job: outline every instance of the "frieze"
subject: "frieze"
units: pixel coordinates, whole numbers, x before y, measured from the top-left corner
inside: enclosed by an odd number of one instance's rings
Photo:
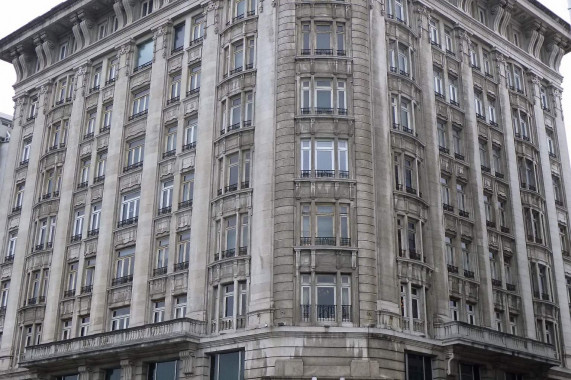
[[[121,178],[120,183],[120,190],[123,191],[130,189],[137,186],[140,186],[141,182],[141,177],[142,173],[139,171],[140,172],[133,173],[125,176]]]
[[[93,201],[97,201],[102,199],[103,193],[103,185],[98,185],[100,186],[94,187],[92,188],[91,195],[91,200]]]
[[[1,275],[2,279],[11,277],[12,273],[12,263],[6,263],[2,265]]]
[[[109,290],[109,303],[112,304],[123,304],[129,302],[131,298],[131,286],[125,286],[123,287],[117,288]]]
[[[164,295],[166,291],[167,278],[163,277],[162,278],[152,279],[149,283],[149,292],[151,296],[151,297],[159,295]]]
[[[68,247],[67,252],[67,260],[70,261],[76,260],[79,259],[81,245],[77,244],[75,244],[73,245]]]
[[[87,109],[97,106],[98,101],[99,97],[99,92],[95,92],[87,97],[85,104]]]
[[[91,309],[91,296],[83,296],[78,299],[79,305],[78,310],[78,314],[81,315],[89,314]]]
[[[22,167],[17,170],[15,177],[15,182],[18,183],[19,183],[25,180],[26,179],[27,171],[27,167]]]
[[[79,153],[80,157],[86,156],[91,154],[91,142],[89,142],[82,144],[80,147],[80,151]]]
[[[60,312],[62,316],[69,316],[73,315],[75,299],[69,299],[71,300],[66,300],[61,302],[60,305]]]
[[[172,293],[175,294],[188,291],[188,272],[182,272],[175,274],[175,275],[172,282]]]
[[[151,75],[151,71],[152,70],[148,69],[144,71],[136,74],[132,76],[130,84],[130,89],[133,89],[140,86],[150,83]]]
[[[87,190],[86,192],[86,190],[79,193],[75,194],[73,203],[74,207],[85,205],[86,201]]]
[[[199,60],[202,58],[202,46],[201,44],[199,45],[191,46],[191,47],[187,49],[188,60],[188,64]]]
[[[177,229],[182,229],[189,228],[191,224],[191,212],[192,211],[188,210],[187,211],[180,213],[177,214]]]
[[[181,69],[182,67],[182,60],[183,56],[181,55],[177,55],[169,60],[168,65],[168,72],[171,73],[175,72]]]
[[[107,101],[109,99],[113,98],[114,94],[115,87],[113,86],[109,86],[103,89],[103,102]]]
[[[136,225],[135,227],[124,229],[116,232],[115,235],[114,240],[114,244],[116,247],[123,246],[136,241],[137,231]]]
[[[176,104],[171,107],[165,110],[163,119],[165,123],[169,122],[170,121],[175,120],[178,118],[179,110],[179,104]]]
[[[170,160],[170,161],[160,164],[159,174],[161,178],[167,177],[173,175],[175,171],[175,162],[174,160]]]
[[[170,217],[167,217],[156,220],[155,225],[155,234],[158,235],[162,235],[166,233],[170,232],[170,221],[171,221]]]
[[[192,154],[182,159],[181,170],[182,171],[188,170],[189,169],[194,168],[195,164],[195,152],[192,153]]]
[[[87,241],[86,242],[84,245],[84,256],[91,256],[92,254],[96,254],[97,250],[97,240],[95,239]]]
[[[109,144],[109,134],[105,134],[107,135],[99,136],[97,139],[97,149],[99,150],[107,148]]]
[[[8,224],[8,229],[11,230],[17,228],[18,228],[20,221],[20,214],[10,217]]]
[[[138,135],[144,133],[146,129],[146,118],[144,118],[132,123],[127,126],[125,132],[125,138],[128,139]]]
[[[26,271],[30,271],[50,266],[51,260],[51,252],[44,251],[39,253],[30,255],[26,260]]]
[[[199,102],[199,98],[196,97],[189,100],[184,103],[184,111],[185,115],[188,115],[195,112],[198,112]]]
[[[43,322],[44,318],[45,310],[45,306],[36,306],[34,307],[30,307],[25,309],[19,313],[19,322],[23,324],[30,324]]]

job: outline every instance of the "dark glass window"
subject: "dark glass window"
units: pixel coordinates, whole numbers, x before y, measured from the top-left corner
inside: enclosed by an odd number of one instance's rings
[[[460,363],[460,380],[480,380],[479,368],[475,365]]]
[[[175,25],[174,32],[174,43],[173,48],[174,50],[181,49],[184,45],[184,35],[185,27],[184,23],[183,23],[176,26]]]
[[[119,368],[114,368],[112,369],[107,369],[105,373],[105,380],[121,380],[121,369]]]
[[[78,374],[74,374],[72,375],[68,375],[60,376],[55,379],[59,380],[79,380],[79,376]]]
[[[244,380],[244,351],[235,351],[233,352],[227,352],[213,355],[211,362],[211,380]]]
[[[151,363],[149,365],[148,380],[177,380],[177,367],[178,361],[174,361]]]
[[[406,355],[406,368],[407,380],[432,380],[432,358],[428,356],[421,355],[408,353]]]
[[[137,56],[137,62],[136,66],[139,67],[148,63],[152,61],[154,52],[153,51],[154,46],[153,44],[153,40],[149,40],[138,45],[137,48],[138,55]]]
[[[506,372],[505,375],[505,380],[524,380],[524,379],[523,375],[519,374],[512,373]]]

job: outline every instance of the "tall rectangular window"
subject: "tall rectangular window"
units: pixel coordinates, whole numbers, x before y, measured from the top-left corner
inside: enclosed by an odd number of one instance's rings
[[[177,264],[184,263],[188,263],[190,259],[190,241],[191,235],[190,231],[186,231],[177,235],[178,245],[176,261]]]
[[[127,247],[129,248],[122,249],[118,251],[117,256],[115,276],[115,279],[119,279],[128,277],[133,275],[134,268],[135,252],[135,247]]]
[[[141,91],[134,94],[133,99],[132,116],[138,115],[144,113],[148,110],[149,94],[149,90],[147,89],[148,90]]]
[[[167,211],[164,209],[169,209],[172,207],[172,203],[173,191],[174,182],[171,178],[171,180],[164,181],[161,183],[160,204],[159,203],[160,210]]]
[[[244,351],[234,351],[232,352],[218,353],[211,355],[211,380],[244,380],[244,366],[245,358]]]
[[[191,203],[193,199],[194,187],[194,173],[188,173],[182,175],[181,194],[181,203],[184,203],[186,205]]]
[[[127,168],[137,164],[142,163],[144,155],[144,139],[138,139],[133,141],[132,141],[127,144]]]
[[[165,303],[164,299],[153,302],[153,309],[152,322],[155,323],[163,322],[165,318]]]
[[[130,307],[125,307],[112,310],[111,315],[112,319],[111,320],[111,330],[113,331],[125,329],[129,327],[130,313]]]
[[[173,40],[173,52],[179,51],[183,49],[184,45],[185,25],[186,24],[183,23],[179,24],[174,27]]]
[[[166,269],[168,265],[169,245],[168,239],[160,239],[157,243],[156,259],[155,264],[155,275],[162,274],[166,274]]]
[[[193,18],[192,35],[192,41],[196,41],[203,38],[204,32],[205,17],[202,15]]]
[[[138,217],[140,196],[140,192],[138,191],[132,193],[126,194],[122,196],[121,211],[121,221],[129,220]]]
[[[154,46],[153,40],[149,40],[137,45],[136,68],[141,68],[151,63],[153,59],[154,51],[153,52]]]
[[[189,85],[188,92],[193,93],[199,90],[200,88],[201,70],[201,66],[193,66],[189,71]]]
[[[406,380],[432,380],[432,358],[428,356],[421,355],[410,353],[406,353]]]
[[[186,314],[187,304],[187,296],[185,295],[182,295],[174,297],[174,318],[184,318]]]

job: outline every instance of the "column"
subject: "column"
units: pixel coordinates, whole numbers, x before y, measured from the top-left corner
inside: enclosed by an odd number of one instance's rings
[[[18,332],[17,316],[25,275],[24,271],[27,248],[27,239],[30,233],[32,209],[35,199],[35,189],[38,175],[37,170],[42,140],[40,136],[43,129],[45,117],[44,113],[46,100],[51,85],[47,82],[42,88],[38,104],[39,108],[37,119],[31,124],[35,136],[32,141],[32,147],[27,171],[25,192],[19,219],[18,237],[12,269],[8,306],[4,319],[2,342],[0,349],[0,370],[9,370],[11,357],[17,348],[17,344],[13,344]],[[26,112],[30,99],[18,93],[14,117],[14,123],[5,164],[5,173],[13,173],[13,175],[5,175],[1,185],[2,194],[13,196],[15,173],[19,166],[24,129],[23,125],[26,121]],[[0,241],[4,243],[0,248],[0,252],[5,253],[7,242],[7,230],[8,216],[11,212],[13,205],[13,199],[7,202],[3,202],[0,206]]]
[[[53,247],[48,288],[50,295],[46,304],[45,314],[42,329],[42,341],[45,343],[57,340],[58,317],[62,286],[67,264],[66,260],[69,231],[73,223],[73,202],[76,183],[75,178],[78,152],[83,131],[85,100],[84,93],[85,77],[87,73],[87,66],[82,66],[76,70],[74,83],[75,89],[74,91],[67,145],[66,156],[63,168],[60,192],[60,199],[57,220],[56,232]]]
[[[423,120],[424,128],[417,128],[420,138],[426,143],[425,154],[426,168],[425,183],[427,187],[425,193],[425,199],[429,205],[428,216],[429,221],[426,225],[426,238],[423,243],[424,254],[429,264],[433,265],[434,271],[433,276],[433,289],[430,293],[434,322],[449,320],[448,313],[449,302],[448,297],[447,265],[445,260],[443,214],[440,186],[440,180],[441,174],[439,145],[437,140],[436,121],[437,117],[436,113],[432,49],[429,39],[429,9],[420,4],[417,9],[420,21],[418,57],[419,74],[418,83],[422,91],[422,97],[421,101],[422,107],[422,115],[417,115],[417,120]],[[426,320],[430,322],[430,317]]]
[[[254,120],[255,130],[251,180],[253,191],[251,226],[251,235],[249,251],[251,256],[251,270],[249,291],[248,328],[257,328],[272,324],[273,289],[274,225],[268,222],[273,220],[274,196],[274,172],[276,108],[276,56],[275,52],[276,44],[276,7],[265,7],[258,15],[258,29],[264,33],[257,33],[256,60],[255,116]]]
[[[551,160],[548,153],[545,126],[544,112],[542,108],[540,96],[540,78],[532,73],[531,75],[534,100],[534,114],[537,133],[541,165],[542,180],[544,187],[545,202],[547,214],[545,220],[546,226],[546,233],[550,235],[553,265],[553,288],[556,289],[557,297],[556,299],[559,304],[560,312],[560,333],[563,340],[564,352],[564,362],[567,367],[571,366],[571,319],[569,311],[569,300],[566,286],[565,271],[565,267],[561,250],[562,250],[559,234],[557,209],[555,205],[555,199],[552,176],[551,175]],[[567,168],[563,167],[564,171],[569,169],[569,159],[566,160]],[[567,189],[571,184],[566,182]],[[561,131],[558,127],[557,132]]]
[[[159,186],[157,179],[157,170],[159,158],[161,154],[159,151],[160,147],[161,133],[164,129],[162,125],[162,112],[164,101],[166,78],[168,79],[166,55],[167,44],[163,43],[168,34],[171,23],[167,23],[155,29],[153,37],[155,51],[151,74],[149,108],[146,123],[144,156],[141,185],[140,212],[137,227],[137,238],[131,301],[130,327],[143,325],[148,317],[147,308],[149,267],[154,261],[148,257],[154,255],[154,217],[157,212],[157,190]]]
[[[515,256],[519,281],[519,286],[522,304],[522,312],[524,320],[524,336],[532,339],[536,339],[532,294],[529,265],[525,240],[526,233],[524,228],[519,177],[512,122],[510,98],[508,89],[506,68],[504,56],[500,52],[496,51],[499,83],[498,90],[498,95],[501,123],[505,134],[504,139],[506,151],[506,159],[507,177],[509,181],[514,236],[516,236],[515,243]]]
[[[218,37],[216,33],[218,19],[215,14],[219,3],[210,2],[207,9],[207,20],[202,52],[202,69],[196,152],[194,197],[191,224],[191,234],[190,265],[188,278],[187,307],[187,317],[199,320],[206,321],[207,268],[209,254],[212,250],[209,243],[210,208],[213,156],[213,138],[215,131],[216,90],[219,75],[216,63],[218,60]]]
[[[490,263],[488,257],[489,248],[483,194],[483,181],[481,171],[481,162],[479,152],[478,127],[474,98],[473,79],[473,74],[469,58],[471,41],[466,31],[458,29],[459,51],[461,63],[462,92],[465,121],[464,127],[466,146],[466,156],[472,165],[469,171],[473,202],[474,220],[474,239],[472,243],[473,250],[477,253],[480,283],[479,288],[479,303],[478,307],[482,320],[480,324],[486,327],[491,327],[494,313]]]
[[[372,45],[372,63],[371,74],[373,125],[373,152],[375,203],[377,266],[378,278],[377,323],[384,328],[399,329],[398,322],[400,318],[400,310],[399,303],[400,287],[398,286],[394,223],[393,190],[392,181],[387,179],[392,177],[392,164],[391,136],[389,118],[390,113],[388,96],[387,63],[386,45],[385,8],[381,2],[373,2],[371,13],[371,40],[375,41]]]
[[[100,224],[100,232],[98,236],[96,262],[90,314],[91,323],[90,332],[94,334],[104,332],[106,319],[109,312],[106,304],[110,270],[114,264],[113,260],[114,217],[118,206],[117,199],[117,192],[119,181],[119,176],[123,173],[121,168],[123,145],[123,126],[128,110],[128,103],[129,95],[128,90],[131,59],[134,48],[131,41],[128,41],[117,48],[119,58],[117,80],[110,86],[115,86],[113,102],[113,113],[111,123],[105,179],[102,202],[102,212]]]

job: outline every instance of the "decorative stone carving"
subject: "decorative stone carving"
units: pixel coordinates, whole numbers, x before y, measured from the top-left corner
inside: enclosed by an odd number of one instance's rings
[[[141,172],[136,172],[138,173],[133,173],[129,175],[122,177],[120,181],[120,187],[121,191],[123,191],[132,188],[141,184]]]
[[[67,251],[67,260],[75,260],[79,258],[80,248],[81,246],[77,244],[70,246]]]
[[[128,139],[133,137],[144,132],[146,128],[146,119],[141,119],[136,122],[131,124],[126,127],[125,134],[125,138]]]
[[[198,112],[199,101],[198,98],[195,98],[185,103],[184,107],[185,116],[194,112]]]
[[[114,242],[115,246],[123,246],[136,241],[137,231],[136,227],[135,227],[116,232]]]

